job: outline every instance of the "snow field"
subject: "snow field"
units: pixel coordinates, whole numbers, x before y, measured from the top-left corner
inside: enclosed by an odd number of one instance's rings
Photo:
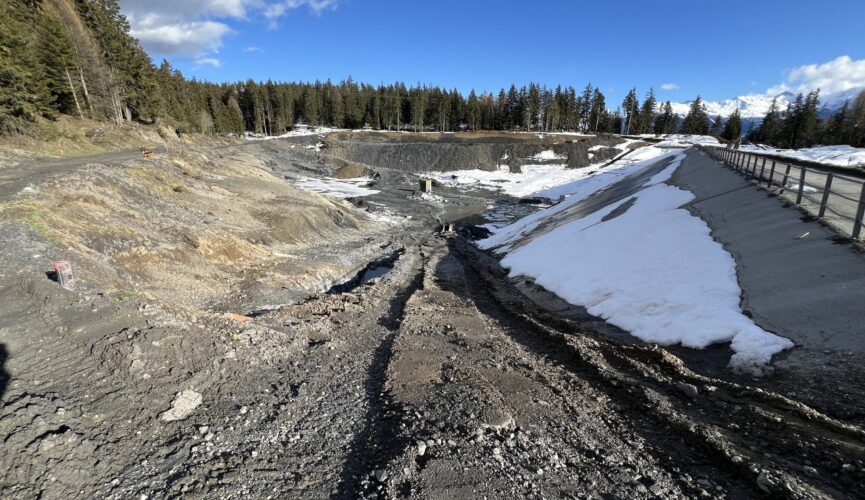
[[[644,341],[668,345],[676,344],[699,349],[714,343],[729,341],[735,353],[729,363],[733,367],[748,370],[768,363],[773,355],[793,345],[789,340],[764,331],[743,314],[739,307],[741,292],[736,278],[735,261],[712,237],[708,225],[681,207],[693,199],[693,193],[663,183],[668,180],[685,156],[678,153],[667,154],[613,171],[605,171],[559,188],[572,194],[563,202],[499,229],[489,238],[478,243],[481,248],[493,248],[506,254],[501,264],[510,270],[510,276],[530,276],[539,284],[571,303],[583,306],[591,313],[625,330]],[[624,198],[579,219],[556,223],[559,214],[596,192],[614,184],[625,176],[638,172],[671,155],[675,159],[669,166]],[[536,230],[542,224],[546,225],[543,234]]]

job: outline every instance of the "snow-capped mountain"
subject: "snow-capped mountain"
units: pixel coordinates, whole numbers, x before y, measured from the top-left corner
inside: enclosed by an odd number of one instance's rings
[[[751,118],[761,118],[765,116],[771,104],[773,96],[755,94],[739,96],[735,98],[718,101],[704,101],[709,115],[713,117],[719,115],[726,118],[735,110],[739,109],[741,116],[746,119]],[[820,116],[828,116],[833,114],[842,107],[847,100],[853,101],[859,93],[863,91],[865,87],[859,87],[834,93],[820,95]],[[785,92],[775,96],[779,110],[784,111],[789,103],[795,100],[796,94],[791,92]],[[671,103],[674,113],[683,116],[688,112],[691,102],[675,102]]]

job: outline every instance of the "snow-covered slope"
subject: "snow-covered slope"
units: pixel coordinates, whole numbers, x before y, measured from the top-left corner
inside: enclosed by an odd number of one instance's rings
[[[666,183],[685,155],[673,152],[612,171],[605,170],[558,188],[571,194],[564,201],[494,231],[490,238],[478,242],[478,246],[504,254],[502,264],[512,276],[530,276],[539,284],[571,303],[586,307],[588,312],[624,329],[646,342],[702,348],[714,343],[729,341],[734,352],[730,365],[747,370],[768,363],[775,354],[794,345],[789,340],[765,331],[742,313],[734,259],[712,236],[707,224],[681,207],[695,197],[692,193]],[[660,159],[669,162],[662,171],[655,173],[650,170]]]
[[[774,154],[782,157],[819,163],[832,166],[841,167],[860,168],[865,167],[865,148],[855,148],[847,145],[827,146],[798,149],[777,149],[767,146],[761,145],[757,146],[749,145],[744,145],[740,148],[745,151],[751,151]]]
[[[771,104],[773,96],[763,94],[742,95],[735,98],[718,101],[704,101],[709,115],[714,116],[720,115],[726,117],[738,108],[743,118],[762,118],[767,112]],[[865,87],[858,87],[849,90],[827,94],[820,94],[820,112],[824,117],[832,114],[842,107],[845,101],[855,99],[859,92],[864,91]],[[785,92],[776,96],[779,110],[784,111],[788,104],[795,99],[795,93]],[[683,116],[687,114],[691,101],[671,103],[674,113]]]

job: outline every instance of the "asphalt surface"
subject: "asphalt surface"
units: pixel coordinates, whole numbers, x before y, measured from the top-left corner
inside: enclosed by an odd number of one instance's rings
[[[673,183],[694,193],[696,199],[687,207],[708,223],[715,238],[736,258],[738,278],[743,291],[743,307],[761,327],[787,337],[807,349],[865,352],[865,342],[861,341],[865,324],[865,255],[851,244],[837,243],[837,234],[818,222],[806,220],[800,212],[784,204],[783,200],[757,188],[741,176],[703,154],[691,151],[672,178]]]

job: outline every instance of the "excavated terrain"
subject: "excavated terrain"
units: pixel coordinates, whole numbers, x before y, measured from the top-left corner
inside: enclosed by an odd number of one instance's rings
[[[581,142],[550,145],[544,140],[472,137],[419,142],[420,158],[392,158],[404,138],[379,138],[390,153],[340,135],[242,143],[168,145],[153,159],[134,154],[50,161],[19,156],[0,167],[0,225],[5,239],[0,254],[0,440],[0,492],[4,498],[746,498],[758,497],[827,498],[862,497],[865,435],[859,426],[827,416],[802,403],[732,376],[712,377],[694,372],[669,349],[613,339],[530,300],[494,259],[467,240],[475,229],[458,224],[458,232],[440,232],[440,222],[502,200],[497,195],[437,189],[438,201],[416,197],[417,171],[449,168],[447,164],[426,165],[424,158],[461,141],[477,143],[443,161],[484,168],[503,156],[526,157],[548,148],[586,148]],[[297,176],[338,176],[340,171],[375,176],[378,194],[345,202],[292,187]],[[72,259],[79,287],[69,292],[47,277],[51,260]],[[462,164],[461,154],[483,159]],[[19,181],[29,171],[33,182]]]

